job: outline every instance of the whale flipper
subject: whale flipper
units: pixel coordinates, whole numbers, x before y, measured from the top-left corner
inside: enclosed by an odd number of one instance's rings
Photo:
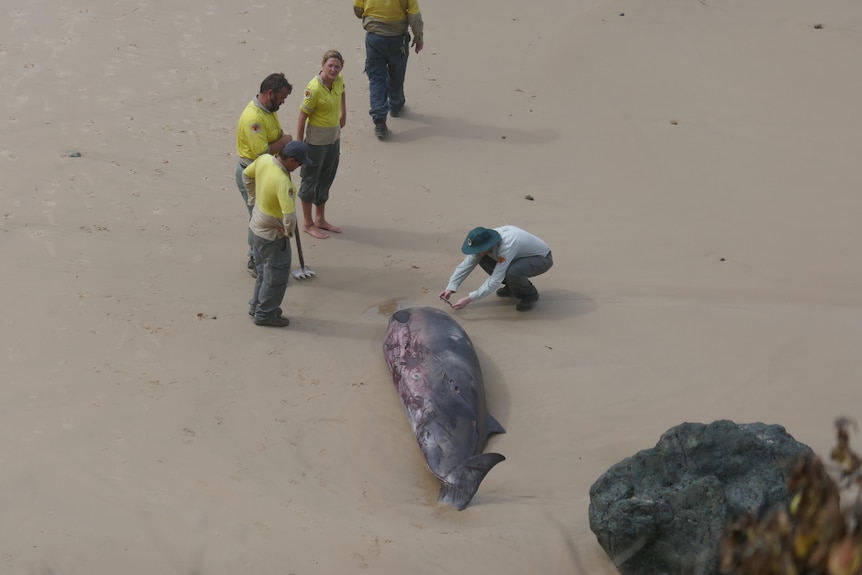
[[[495,434],[505,434],[505,429],[490,413],[486,415],[486,426],[488,435]]]

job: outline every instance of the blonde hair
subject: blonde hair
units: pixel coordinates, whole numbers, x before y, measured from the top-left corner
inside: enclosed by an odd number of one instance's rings
[[[336,50],[328,50],[323,56],[321,63],[321,65],[324,65],[328,59],[333,58],[337,58],[341,63],[343,67],[344,64],[344,59],[340,52]]]

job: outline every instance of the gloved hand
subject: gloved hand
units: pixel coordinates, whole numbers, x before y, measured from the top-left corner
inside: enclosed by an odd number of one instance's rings
[[[297,213],[293,212],[289,214],[284,214],[283,219],[285,234],[289,237],[293,237],[297,225],[296,214]]]

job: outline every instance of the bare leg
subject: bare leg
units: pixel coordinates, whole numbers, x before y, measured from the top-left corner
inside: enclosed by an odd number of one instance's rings
[[[342,229],[328,222],[325,218],[325,203],[316,206],[316,212],[317,216],[315,222],[318,229],[330,231],[334,233],[341,233]]]
[[[329,236],[317,227],[314,223],[312,216],[312,204],[309,202],[301,201],[304,221],[303,228],[304,232],[318,239],[327,239]]]

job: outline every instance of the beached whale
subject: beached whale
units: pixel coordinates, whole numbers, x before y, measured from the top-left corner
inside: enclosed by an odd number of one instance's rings
[[[390,319],[384,345],[384,355],[409,421],[431,472],[442,482],[437,502],[449,503],[460,511],[468,505],[488,471],[506,457],[496,453],[482,453],[489,434],[506,432],[503,428],[486,410],[484,386],[478,358],[468,335],[447,312],[428,307],[413,307],[396,311]]]

